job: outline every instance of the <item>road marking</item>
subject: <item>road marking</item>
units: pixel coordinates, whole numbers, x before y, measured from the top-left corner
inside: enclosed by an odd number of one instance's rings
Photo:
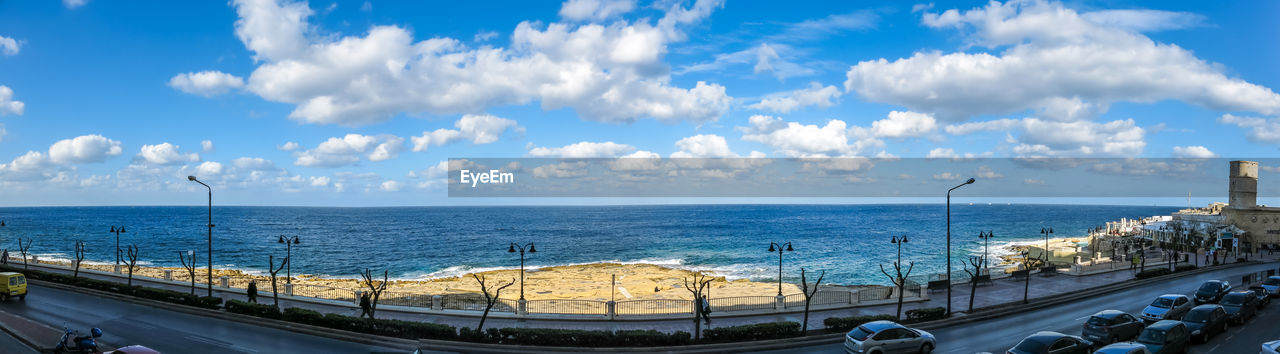
[[[1077,321],[1085,319],[1090,317],[1093,315],[1089,315],[1085,316],[1078,318],[1074,319]]]

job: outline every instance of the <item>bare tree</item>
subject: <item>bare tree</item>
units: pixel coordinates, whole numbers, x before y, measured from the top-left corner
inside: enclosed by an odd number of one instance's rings
[[[706,275],[701,273],[694,273],[691,284],[689,278],[684,278],[684,284],[686,289],[692,293],[694,306],[694,341],[700,340],[700,330],[703,317],[702,300],[705,290],[706,292],[711,281]]]
[[[26,239],[26,242],[24,246],[23,240],[20,236],[18,240],[19,242],[19,248],[23,258],[24,270],[30,270],[27,261],[27,256],[28,252],[32,245],[33,241],[31,238]]]
[[[1024,278],[1024,304],[1028,303],[1029,299],[1029,280],[1031,277],[1030,270],[1038,264],[1041,260],[1029,257],[1029,251],[1023,250],[1020,254],[1020,262],[1026,274]]]
[[[78,278],[78,271],[85,256],[85,242],[77,240],[75,243],[75,256],[74,265],[73,278]]]
[[[971,291],[969,297],[968,313],[972,313],[974,304],[974,299],[976,296],[976,291],[981,270],[985,266],[985,261],[983,257],[971,256],[965,265],[964,271],[970,276],[969,282],[971,286]]]
[[[379,297],[383,291],[385,291],[389,283],[388,280],[388,272],[384,270],[384,278],[380,283],[376,284],[371,270],[367,268],[361,274],[365,284],[370,290],[372,296],[371,298],[372,302],[369,310],[370,318],[374,318]]]
[[[191,282],[191,292],[194,296],[195,292],[195,275],[196,265],[193,251],[188,251],[188,255],[190,256],[190,265],[185,257],[184,259],[181,251],[179,251],[179,257],[181,262],[183,266],[188,272],[190,276]]]
[[[268,269],[270,274],[272,286],[274,306],[279,309],[277,281],[277,274],[291,261],[288,256],[280,263],[279,267],[276,267],[274,261],[274,255],[269,255],[269,265]]]
[[[483,327],[488,315],[499,299],[501,291],[515,283],[514,277],[508,282],[503,285],[500,281],[495,284],[488,284],[486,280],[485,276],[472,273],[473,278],[479,283],[480,289],[485,298],[485,309],[476,330],[477,335],[483,333]],[[498,287],[494,288],[490,285],[495,285]]]
[[[823,270],[819,277],[813,285],[811,292],[806,279],[806,271],[802,266],[801,271],[801,275],[802,291],[805,297],[805,307],[804,318],[802,325],[801,335],[807,332],[807,326],[809,315],[810,303],[813,297],[819,289],[822,280],[825,276],[825,270]]]
[[[136,245],[128,245],[127,248],[127,260],[126,264],[128,268],[129,275],[128,276],[128,285],[132,287],[132,278],[136,267],[139,249]]]
[[[890,278],[891,282],[898,288],[898,297],[896,318],[901,322],[901,317],[903,301],[903,295],[905,288],[905,282],[907,277],[909,277],[914,266],[914,262],[909,262],[909,266],[905,273],[902,272],[900,261],[895,261],[892,265],[895,270],[895,275],[890,275],[885,269],[881,263],[880,265],[880,269],[885,276]]]

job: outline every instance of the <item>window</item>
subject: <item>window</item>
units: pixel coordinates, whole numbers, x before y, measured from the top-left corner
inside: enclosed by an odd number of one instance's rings
[[[1055,342],[1049,349],[1051,351],[1055,351],[1064,349],[1072,347],[1075,343],[1075,341],[1069,338],[1062,338]]]
[[[9,279],[9,285],[13,286],[17,285],[17,278],[15,277]]]
[[[874,339],[878,341],[891,340],[899,339],[899,334],[897,329],[888,329],[874,335]]]
[[[1182,297],[1181,297],[1176,300],[1176,305],[1179,306],[1183,305],[1183,304],[1187,303],[1188,300],[1186,298]]]

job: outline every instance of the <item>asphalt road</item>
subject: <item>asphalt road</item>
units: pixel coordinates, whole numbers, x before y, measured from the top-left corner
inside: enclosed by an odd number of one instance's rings
[[[30,348],[15,338],[11,336],[6,332],[0,331],[0,354],[34,354],[39,352]]]
[[[342,341],[226,320],[200,316],[69,291],[29,285],[29,294],[24,301],[11,301],[4,304],[6,311],[57,328],[62,328],[64,324],[85,334],[93,326],[104,330],[100,343],[113,347],[140,344],[165,353],[395,353],[404,351]],[[4,343],[0,337],[0,346]]]
[[[1214,279],[1230,280],[1233,285],[1239,285],[1239,275],[1254,271],[1277,268],[1275,262],[1214,271],[1171,280],[1166,282],[1149,284],[1115,292],[1059,306],[960,325],[931,330],[938,340],[938,347],[935,353],[1002,353],[1015,345],[1023,338],[1038,331],[1053,331],[1080,336],[1083,322],[1089,316],[1101,310],[1112,309],[1124,311],[1135,315],[1161,294],[1192,294],[1203,281]],[[1257,353],[1262,342],[1280,338],[1280,301],[1276,301],[1243,326],[1230,327],[1226,333],[1217,336],[1207,343],[1193,345],[1191,353]],[[793,348],[778,353],[843,353],[842,343]]]

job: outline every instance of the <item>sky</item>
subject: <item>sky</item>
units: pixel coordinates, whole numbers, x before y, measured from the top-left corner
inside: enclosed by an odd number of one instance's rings
[[[1268,158],[1280,156],[1280,88],[1278,2],[981,1],[909,2],[627,1],[598,0],[479,2],[235,0],[229,1],[0,1],[0,206],[203,204],[203,187],[186,180],[192,174],[213,187],[216,203],[228,205],[378,206],[480,204],[505,202],[447,197],[445,181],[449,158],[736,157],[1018,158],[1029,157],[1184,158]],[[564,203],[559,198],[515,203]]]

